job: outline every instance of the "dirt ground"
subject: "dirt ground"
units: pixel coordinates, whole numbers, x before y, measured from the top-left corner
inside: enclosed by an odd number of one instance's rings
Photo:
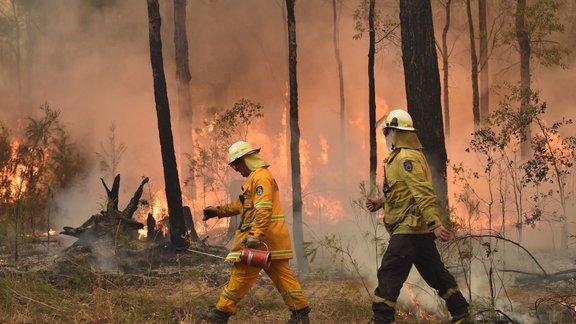
[[[119,249],[94,248],[89,251],[83,248],[65,250],[61,247],[31,249],[23,252],[18,263],[11,262],[8,255],[0,256],[0,323],[201,323],[196,316],[196,309],[213,305],[227,282],[231,266],[220,259],[191,252],[175,252],[166,245],[141,242],[132,242]],[[312,311],[310,315],[312,323],[367,323],[371,317],[371,294],[363,281],[356,276],[338,271],[330,267],[313,264],[311,272],[303,273],[295,272],[302,285],[304,294],[311,304]],[[521,280],[506,287],[506,295],[513,307],[512,320],[518,323],[576,323],[576,277],[561,281]],[[240,302],[237,314],[230,319],[230,323],[285,323],[291,316],[268,277],[263,272],[250,293]],[[448,319],[440,304],[432,312],[416,305],[400,305],[396,323],[446,323]],[[506,318],[493,312],[487,312],[489,301],[475,295],[473,308],[479,323],[507,323]],[[225,255],[226,248],[191,246],[214,255]],[[540,255],[552,267],[557,264],[558,269],[567,266],[557,259]],[[496,305],[503,309],[508,306]]]

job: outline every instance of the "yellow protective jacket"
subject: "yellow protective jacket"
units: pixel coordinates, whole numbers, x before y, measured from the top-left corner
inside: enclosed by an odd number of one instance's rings
[[[249,235],[253,236],[266,244],[271,252],[272,259],[291,259],[293,256],[290,237],[288,229],[285,223],[285,216],[280,201],[279,192],[277,184],[267,167],[261,167],[251,172],[242,185],[242,193],[238,199],[228,204],[217,207],[218,215],[219,218],[241,215],[241,223],[235,234],[233,243],[229,253],[226,259],[234,262],[239,261],[240,253],[244,246],[242,242]]]
[[[436,195],[433,188],[431,172],[422,150],[422,146],[414,132],[397,132],[394,139],[395,147],[388,159],[385,170],[383,203],[384,211],[384,220],[385,226],[390,235],[399,234],[418,234],[429,233],[441,225],[439,210]]]

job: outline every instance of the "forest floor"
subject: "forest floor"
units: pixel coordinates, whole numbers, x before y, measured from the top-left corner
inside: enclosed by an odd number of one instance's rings
[[[95,270],[93,260],[88,259],[82,251],[63,251],[63,247],[53,246],[49,249],[44,247],[21,252],[20,261],[15,263],[0,254],[0,323],[201,323],[194,314],[198,308],[213,305],[227,282],[231,266],[218,259],[189,252],[175,253],[161,247],[155,249],[156,259],[141,260],[120,271],[112,269]],[[347,275],[333,269],[313,267],[311,272],[297,274],[306,297],[311,303],[312,311],[310,315],[312,323],[367,323],[371,317],[371,297],[363,281],[352,275]],[[548,323],[550,318],[539,319],[534,312],[535,301],[542,300],[550,312],[557,314],[565,313],[557,323],[575,323],[576,309],[568,311],[562,309],[562,302],[567,308],[574,307],[574,279],[566,285],[542,285],[531,282],[507,287],[507,297],[515,303],[515,313],[524,313],[523,317],[515,320],[519,323]],[[263,272],[249,294],[240,302],[237,314],[230,319],[229,323],[284,323],[291,317],[269,278]],[[432,315],[418,308],[410,310],[398,310],[397,323],[446,323],[446,315]],[[148,243],[132,243],[132,248],[137,250]],[[551,301],[554,296],[568,296],[568,299]],[[112,262],[124,262],[113,257]],[[216,254],[222,254],[224,250],[217,250]]]
[[[133,262],[128,271],[125,266],[122,271],[108,269],[104,271],[94,269],[93,262],[84,251],[68,251],[53,245],[49,250],[45,248],[20,252],[19,262],[7,260],[8,255],[0,255],[0,323],[203,323],[196,317],[196,309],[214,305],[228,280],[231,266],[219,259],[188,252],[175,253],[168,249],[161,252],[161,247],[155,249],[156,257],[153,262]],[[362,285],[355,280],[334,272],[312,271],[305,274],[298,274],[306,296],[313,306],[311,318],[314,323],[366,323],[371,315],[370,301]],[[230,318],[230,323],[285,323],[291,316],[270,280],[263,272],[249,294],[241,301],[237,314]],[[147,243],[132,243],[132,247],[136,249]]]

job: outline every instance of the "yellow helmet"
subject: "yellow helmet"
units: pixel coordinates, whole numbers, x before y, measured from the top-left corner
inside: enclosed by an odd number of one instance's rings
[[[230,146],[229,151],[229,164],[233,163],[235,161],[238,159],[250,154],[261,151],[260,150],[260,148],[253,148],[252,145],[247,142],[243,141],[238,141],[236,142]]]
[[[390,128],[408,131],[415,131],[415,128],[413,126],[413,122],[411,117],[408,112],[402,109],[395,109],[386,116],[385,123],[380,124],[383,129]]]

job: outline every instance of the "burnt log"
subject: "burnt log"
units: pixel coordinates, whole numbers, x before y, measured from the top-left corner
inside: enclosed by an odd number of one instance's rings
[[[136,210],[143,192],[143,186],[149,182],[149,178],[145,177],[135,192],[129,203],[123,211],[118,211],[118,200],[120,180],[119,173],[114,179],[111,190],[106,184],[103,178],[101,180],[107,194],[107,200],[106,209],[97,214],[93,215],[79,227],[75,228],[67,226],[63,228],[60,234],[76,237],[81,241],[87,241],[88,243],[106,236],[112,236],[118,227],[123,233],[128,235],[133,238],[138,238],[137,231],[145,225],[131,218]]]
[[[97,237],[105,235],[107,231],[103,231],[103,229],[111,227],[108,218],[103,215],[104,212],[100,212],[102,213],[93,215],[85,222],[80,226],[75,228],[67,226],[64,227],[60,234],[72,236],[77,238],[81,238],[85,236],[89,231],[91,237]]]
[[[115,178],[113,182],[112,189],[109,189],[105,182],[103,178],[101,178],[101,180],[104,186],[107,193],[107,198],[106,211],[110,213],[110,210],[114,210],[112,211],[118,210],[119,190],[120,179],[120,175],[118,174]]]
[[[138,204],[143,193],[143,186],[149,182],[149,178],[145,177],[135,192],[133,196],[130,201],[126,207],[122,212],[122,215],[126,218],[130,219],[138,208]]]
[[[199,241],[199,238],[196,231],[195,230],[194,223],[190,207],[188,206],[183,206],[183,212],[184,220],[186,228],[186,235],[185,233],[186,238],[190,241]]]

